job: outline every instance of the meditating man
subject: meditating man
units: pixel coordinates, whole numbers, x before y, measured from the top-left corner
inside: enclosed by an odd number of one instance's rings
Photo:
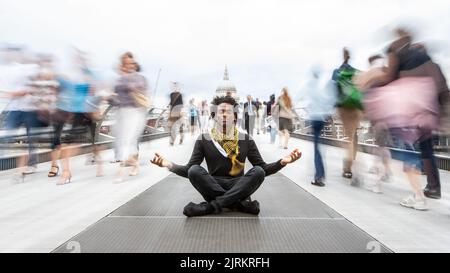
[[[161,167],[166,167],[175,174],[188,178],[194,187],[203,197],[206,201],[199,204],[191,203],[185,206],[183,213],[189,217],[220,213],[224,208],[257,215],[260,211],[258,200],[251,201],[250,197],[260,186],[266,176],[276,173],[288,164],[294,162],[301,157],[301,153],[296,149],[289,155],[273,163],[268,164],[264,162],[253,139],[247,134],[238,132],[236,125],[237,119],[237,104],[234,98],[230,96],[217,97],[212,101],[211,115],[214,120],[214,126],[210,133],[200,135],[196,141],[192,155],[187,165],[183,166],[170,162],[157,153],[151,162]],[[254,167],[244,174],[245,162],[247,158]],[[206,159],[208,171],[199,165]]]

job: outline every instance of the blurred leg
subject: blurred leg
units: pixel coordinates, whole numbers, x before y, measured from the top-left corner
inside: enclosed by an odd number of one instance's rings
[[[312,124],[314,136],[314,160],[316,172],[315,173],[315,181],[320,180],[324,178],[325,177],[325,173],[321,154],[319,148],[319,139],[321,131],[322,130],[324,126],[324,122],[322,121],[313,121]]]

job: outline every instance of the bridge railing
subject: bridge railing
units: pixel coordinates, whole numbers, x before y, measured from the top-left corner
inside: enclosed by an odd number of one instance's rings
[[[320,143],[332,146],[338,147],[345,148],[349,141],[343,139],[339,139],[324,137],[320,137]],[[436,154],[436,163],[438,168],[444,170],[450,171],[450,155]],[[375,144],[358,143],[358,151],[370,154],[376,155],[376,150],[379,146]],[[402,154],[409,153],[413,153],[420,156],[420,152],[413,152],[393,147],[389,147],[391,154],[392,158],[397,159],[401,158]],[[309,134],[301,133],[297,131],[292,134],[292,138],[293,137],[313,142],[313,135]]]
[[[17,160],[20,155],[28,153],[27,135],[24,128],[17,130],[0,130],[0,147],[4,152],[5,155],[0,155],[0,171],[10,169],[16,168],[17,164]],[[96,122],[95,131],[95,136],[93,141],[84,141],[89,144],[78,144],[78,154],[84,154],[92,152],[93,145],[102,145],[105,149],[113,148],[115,139],[113,132],[116,108],[112,106],[106,106],[100,119]],[[140,142],[148,141],[168,136],[167,125],[167,110],[163,108],[152,107],[148,109],[145,129],[140,138]],[[33,138],[38,142],[32,146],[42,151],[36,153],[38,163],[47,162],[51,160],[51,152],[50,145],[53,135],[53,126],[49,127],[33,130]],[[69,125],[63,128],[63,134],[71,129]],[[22,151],[13,155],[9,155],[11,150]],[[2,113],[3,118],[8,113]]]

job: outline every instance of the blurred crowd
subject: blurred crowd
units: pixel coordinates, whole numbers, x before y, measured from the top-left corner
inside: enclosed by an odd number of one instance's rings
[[[306,118],[310,122],[313,136],[315,173],[311,183],[320,187],[325,186],[327,174],[319,145],[324,126],[336,115],[342,121],[347,141],[342,167],[342,176],[350,181],[351,186],[359,186],[363,183],[365,171],[357,161],[358,129],[362,120],[370,121],[375,135],[377,147],[377,161],[368,171],[379,174],[379,180],[371,187],[374,193],[383,193],[383,183],[392,180],[390,148],[394,147],[405,150],[400,159],[404,164],[404,171],[411,187],[411,195],[400,201],[401,206],[422,210],[428,210],[426,198],[441,199],[441,186],[439,172],[433,150],[433,136],[439,132],[450,133],[450,95],[445,76],[438,62],[432,59],[424,42],[417,42],[412,32],[403,26],[394,30],[396,37],[382,52],[375,52],[370,56],[364,56],[370,68],[364,71],[351,66],[351,52],[347,47],[342,50],[343,62],[331,74],[324,72],[330,69],[317,65],[313,66],[303,89],[299,91]],[[125,175],[136,176],[140,173],[139,154],[139,139],[147,124],[147,111],[152,106],[148,82],[141,72],[142,67],[132,52],[125,52],[118,58],[117,77],[112,88],[105,88],[90,65],[86,53],[75,48],[70,68],[65,71],[56,71],[53,56],[49,54],[36,54],[31,58],[27,57],[21,48],[2,48],[0,71],[0,95],[3,101],[7,101],[3,126],[5,130],[26,129],[28,153],[18,160],[15,181],[23,181],[26,175],[36,171],[37,160],[35,150],[36,137],[40,128],[52,128],[51,146],[52,152],[52,163],[47,177],[58,177],[56,184],[61,185],[69,183],[72,177],[70,158],[77,154],[81,144],[89,143],[93,147],[92,163],[97,165],[97,176],[103,176],[102,146],[98,144],[97,124],[104,118],[105,105],[116,108],[114,163],[118,163],[115,181],[122,182]],[[268,142],[274,144],[278,135],[279,148],[288,149],[290,136],[295,129],[294,122],[298,117],[289,89],[284,86],[277,97],[273,92],[269,92],[265,101],[248,94],[239,101],[236,124],[250,136],[267,134]],[[171,146],[183,144],[185,134],[208,133],[212,125],[208,98],[191,98],[185,102],[179,82],[172,82],[167,109],[167,129],[170,134],[169,142]],[[423,188],[420,182],[420,175],[423,171],[427,176],[427,185]]]

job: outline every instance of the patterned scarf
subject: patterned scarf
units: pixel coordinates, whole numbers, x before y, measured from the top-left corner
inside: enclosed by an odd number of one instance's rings
[[[238,161],[237,157],[239,154],[238,135],[238,131],[235,126],[233,135],[230,135],[219,133],[214,127],[211,132],[212,137],[225,151],[232,164],[232,168],[229,173],[231,176],[235,176],[239,174],[244,168],[245,163]]]

